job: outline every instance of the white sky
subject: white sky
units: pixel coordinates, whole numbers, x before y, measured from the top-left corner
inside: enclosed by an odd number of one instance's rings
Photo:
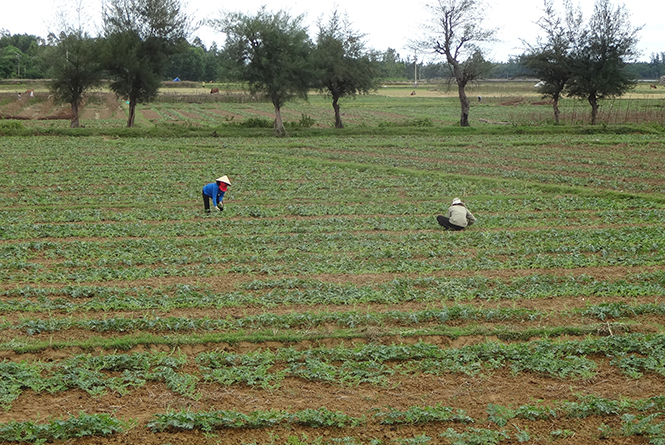
[[[366,35],[367,47],[382,51],[388,48],[396,49],[403,59],[414,54],[408,47],[408,40],[421,35],[421,25],[427,22],[427,10],[425,5],[434,0],[422,0],[382,2],[375,0],[337,0],[330,3],[319,0],[244,0],[240,2],[201,0],[183,0],[188,12],[196,18],[218,18],[222,11],[256,12],[263,4],[273,12],[284,8],[293,16],[305,14],[305,23],[309,25],[310,35],[314,39],[316,32],[315,22],[321,15],[328,17],[334,7],[347,14],[354,29]],[[487,48],[487,57],[494,62],[506,62],[509,56],[522,53],[522,39],[533,43],[539,32],[535,23],[542,14],[542,0],[488,0],[491,7],[487,12],[485,26],[498,28],[497,37],[501,40]],[[1,0],[0,29],[8,30],[12,34],[30,34],[46,37],[49,30],[54,30],[53,20],[57,13],[77,0]],[[648,61],[652,53],[665,52],[665,0],[650,2],[625,2],[631,13],[631,24],[636,27],[643,26],[638,47],[642,54],[640,60]],[[206,27],[202,27],[195,33],[208,47],[214,40],[221,48],[225,37]],[[100,22],[100,0],[86,0],[85,4],[91,19],[89,23]],[[574,4],[580,4],[587,20],[592,12],[594,0],[574,0]],[[419,59],[428,58],[426,54],[418,54]],[[615,5],[624,3],[615,0]]]

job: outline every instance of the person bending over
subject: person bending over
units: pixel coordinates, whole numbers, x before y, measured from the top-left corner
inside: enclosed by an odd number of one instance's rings
[[[202,190],[202,194],[205,212],[210,212],[210,200],[212,199],[213,206],[219,211],[223,211],[223,198],[228,186],[231,185],[229,178],[225,175],[216,179],[216,183],[210,183],[204,186]]]

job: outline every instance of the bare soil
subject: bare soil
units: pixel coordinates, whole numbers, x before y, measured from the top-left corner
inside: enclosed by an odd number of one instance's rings
[[[37,92],[32,98],[25,94],[19,100],[16,94],[12,93],[0,93],[0,99],[10,96],[11,100],[3,106],[0,106],[0,118],[8,119],[29,120],[71,120],[72,114],[69,104],[55,104],[52,96],[47,93]],[[88,98],[85,99],[79,111],[80,118],[84,120],[92,119],[96,120],[101,119],[108,119],[114,117],[121,108],[119,103],[113,93],[95,93],[95,103]]]
[[[286,377],[279,388],[268,390],[240,385],[229,386],[198,382],[196,399],[176,394],[161,383],[150,383],[123,396],[111,393],[95,398],[79,389],[51,394],[26,391],[12,404],[12,409],[0,413],[0,422],[57,419],[80,413],[107,413],[123,419],[134,419],[138,424],[126,433],[105,437],[83,438],[66,441],[71,444],[128,444],[143,443],[147,445],[177,444],[281,444],[294,437],[322,438],[326,440],[351,436],[366,442],[377,439],[387,443],[424,434],[432,438],[431,443],[449,443],[438,435],[450,427],[462,432],[467,427],[459,424],[433,423],[417,426],[385,426],[371,419],[372,410],[392,408],[403,410],[415,405],[428,406],[443,405],[461,409],[479,422],[487,418],[488,404],[514,407],[539,402],[546,405],[587,395],[615,399],[644,399],[661,395],[665,384],[665,378],[648,374],[639,379],[632,379],[622,374],[603,357],[591,357],[598,365],[598,376],[588,380],[564,380],[532,373],[512,374],[508,368],[473,377],[450,372],[437,376],[415,372],[405,374],[397,371],[384,386],[363,384],[353,387]],[[309,409],[325,408],[357,417],[368,416],[367,425],[353,428],[315,428],[292,425],[266,429],[227,429],[207,434],[198,431],[153,433],[146,426],[155,414],[170,411],[232,410],[247,413],[259,410],[299,411]],[[218,343],[183,346],[179,351],[191,358],[203,352],[221,350],[239,353],[287,347],[299,349],[356,345],[378,342],[385,344],[412,344],[422,341],[449,349],[496,339],[482,336],[470,336],[454,339],[443,336],[412,337],[382,336],[380,329],[369,327],[366,336],[347,340],[329,338],[291,343],[272,342],[256,343],[241,342],[236,344]],[[647,444],[647,438],[640,436],[600,438],[598,428],[604,423],[619,429],[621,425],[620,417],[591,417],[583,419],[558,418],[546,421],[513,420],[504,428],[513,438],[516,428],[528,430],[537,443],[550,443],[552,431],[568,429],[576,432],[573,437],[555,441],[564,444],[577,444],[581,440],[588,444]],[[487,307],[523,307],[547,312],[605,302],[615,302],[623,299],[602,297],[582,298],[569,297],[505,302],[472,301],[463,303]],[[87,313],[88,317],[142,316],[147,315],[225,318],[239,317],[266,312],[264,308],[240,308],[201,310],[175,310],[165,314],[143,314],[115,312],[101,314]],[[232,290],[251,277],[233,275],[224,277],[178,278],[124,282],[123,286],[162,286],[175,283],[208,284],[222,292]],[[0,353],[0,359],[15,361],[56,361],[80,353],[105,354],[112,351],[86,351],[75,347],[64,350],[50,349],[34,354]],[[616,279],[637,273],[663,269],[662,265],[644,268],[612,267],[575,269],[574,275],[584,274],[596,279]],[[386,282],[398,277],[394,274],[370,274],[366,275],[317,275],[309,278],[327,282],[369,285]],[[33,336],[32,340],[82,340],[91,336],[89,331],[71,330],[66,332]],[[303,307],[297,306],[272,309],[268,312],[279,314],[295,311],[344,311],[358,308],[318,305]],[[658,332],[663,317],[642,317],[632,326],[633,332]],[[377,311],[425,309],[427,305],[420,303],[406,303],[398,307],[387,305],[363,305],[363,310]],[[509,280],[532,272],[524,270],[483,271],[483,276]],[[554,317],[548,324],[583,325],[593,321],[577,317],[571,319]],[[126,353],[150,351],[172,352],[167,346],[139,346]],[[631,303],[659,302],[662,295],[630,299]],[[566,269],[548,269],[548,274],[567,276],[574,271]],[[488,422],[471,425],[476,428],[502,429]],[[447,272],[445,276],[472,276],[478,272]],[[513,326],[517,328],[537,326],[539,322],[524,322]],[[3,314],[7,322],[19,320],[21,315]],[[334,332],[334,325],[320,330]],[[0,341],[11,340],[4,333]],[[55,317],[67,314],[50,314]]]

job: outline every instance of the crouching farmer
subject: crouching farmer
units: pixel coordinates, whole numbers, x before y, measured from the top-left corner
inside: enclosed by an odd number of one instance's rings
[[[210,200],[212,199],[213,206],[219,211],[223,211],[223,197],[229,185],[231,185],[229,178],[225,175],[215,180],[217,182],[205,185],[202,190],[202,194],[205,212],[210,212]]]
[[[454,198],[451,205],[448,210],[447,216],[439,215],[437,217],[437,222],[447,230],[459,231],[465,229],[467,226],[471,225],[477,221],[473,214],[468,210],[463,202],[458,198]]]

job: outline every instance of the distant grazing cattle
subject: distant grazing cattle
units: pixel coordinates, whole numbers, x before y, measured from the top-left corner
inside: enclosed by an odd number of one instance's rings
[[[416,95],[416,91],[415,90],[410,93],[411,96],[415,96]]]
[[[33,91],[32,89],[27,91],[23,94],[25,94],[32,98],[33,96],[34,98],[34,89]]]
[[[657,86],[653,84],[649,86],[651,87],[649,88],[653,89],[657,89]]]
[[[545,82],[544,81],[540,81],[534,85],[534,88],[539,88],[545,85]]]
[[[219,89],[217,88],[213,88],[210,90],[210,94],[214,94],[219,93]]]

